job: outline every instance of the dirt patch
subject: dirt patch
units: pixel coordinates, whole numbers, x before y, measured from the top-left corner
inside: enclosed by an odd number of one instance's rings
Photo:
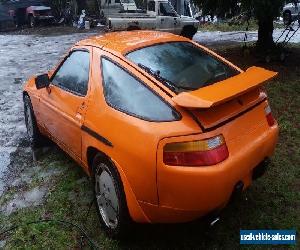
[[[22,92],[23,84],[30,76],[46,72],[57,64],[60,59],[75,42],[92,35],[96,35],[96,33],[89,33],[91,30],[87,33],[71,33],[78,30],[68,27],[43,27],[40,31],[36,28],[29,31],[37,32],[36,35],[11,35],[8,33],[0,35],[0,56],[1,60],[0,69],[0,114],[0,182],[0,198],[3,193],[5,184],[4,181],[12,183],[21,176],[23,161],[27,162],[27,158],[32,156],[26,152],[29,145],[26,145],[26,130],[23,115],[23,100]],[[9,169],[10,175],[6,174],[8,165],[13,166],[20,166]],[[45,36],[37,35],[41,32],[44,32]],[[50,38],[46,35],[56,34]],[[11,161],[15,162],[10,165]],[[63,36],[58,34],[63,33]]]

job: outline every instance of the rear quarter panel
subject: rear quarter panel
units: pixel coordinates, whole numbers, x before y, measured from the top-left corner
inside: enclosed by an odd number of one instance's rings
[[[101,55],[105,55],[129,70],[134,72],[135,75],[144,82],[149,84],[152,89],[172,104],[171,99],[141,74],[135,71],[124,62],[108,53],[95,49],[93,59],[92,93],[84,124],[91,129],[111,142],[113,146],[111,147],[100,142],[90,138],[90,135],[83,133],[83,154],[84,156],[92,140],[97,149],[103,152],[115,161],[121,170],[125,175],[138,201],[148,202],[152,204],[158,204],[156,180],[156,165],[157,149],[159,141],[166,136],[190,133],[201,130],[196,124],[188,115],[183,115],[182,120],[171,122],[152,122],[146,121],[130,116],[111,107],[106,102],[103,94],[102,81],[102,77],[100,69],[100,59]]]

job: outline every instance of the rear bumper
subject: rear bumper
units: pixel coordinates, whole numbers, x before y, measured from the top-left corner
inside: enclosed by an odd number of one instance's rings
[[[251,141],[248,145],[244,145],[240,151],[234,153],[234,155],[230,155],[228,159],[217,165],[209,167],[178,167],[162,165],[158,167],[158,182],[159,206],[143,203],[139,203],[152,223],[171,223],[191,221],[209,213],[223,208],[228,202],[233,193],[235,187],[239,182],[243,183],[242,189],[246,188],[251,184],[253,177],[254,169],[262,162],[273,154],[278,137],[278,126],[276,125],[263,132],[259,131],[260,136],[253,136],[253,133],[245,135],[237,141],[228,142],[229,153],[233,151],[230,149],[245,141]],[[160,161],[160,155],[157,160]]]

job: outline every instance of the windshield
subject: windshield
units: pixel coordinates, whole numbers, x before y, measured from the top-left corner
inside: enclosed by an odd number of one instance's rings
[[[181,92],[191,90],[195,90],[215,83],[236,75],[240,73],[240,72],[209,54],[193,44],[188,42],[171,42],[147,47],[128,53],[126,57],[155,77],[171,89],[177,92]]]

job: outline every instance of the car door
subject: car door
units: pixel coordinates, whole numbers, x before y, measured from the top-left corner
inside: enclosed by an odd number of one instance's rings
[[[157,26],[158,30],[174,33],[175,31],[175,27],[177,23],[179,17],[176,12],[172,6],[169,2],[158,2],[158,7]]]
[[[88,103],[88,93],[90,69],[90,62],[91,54],[88,49],[77,49],[71,51],[68,56],[64,59],[62,63],[54,73],[50,79],[51,83],[49,87],[43,90],[40,100],[42,121],[45,128],[54,140],[76,159],[80,161],[81,157],[81,127],[83,123],[86,110]]]

